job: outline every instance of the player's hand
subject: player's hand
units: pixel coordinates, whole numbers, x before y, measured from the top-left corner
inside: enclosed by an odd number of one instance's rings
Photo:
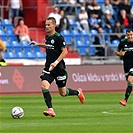
[[[126,52],[124,51],[122,51],[121,54],[121,56],[124,56]]]
[[[56,67],[57,63],[54,62],[50,64],[49,71],[51,71]]]
[[[35,41],[31,41],[28,45],[30,46],[31,45],[37,46],[37,43]]]

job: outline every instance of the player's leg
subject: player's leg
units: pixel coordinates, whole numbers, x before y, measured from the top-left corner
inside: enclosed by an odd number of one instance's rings
[[[70,88],[62,87],[58,87],[59,93],[60,95],[64,97],[65,96],[78,95],[79,93],[79,91],[78,90],[74,90]]]
[[[83,94],[82,90],[80,87],[78,90],[74,90],[70,88],[66,88],[66,84],[68,77],[67,72],[68,71],[64,70],[64,75],[60,76],[57,76],[55,80],[56,80],[56,83],[58,87],[59,93],[61,96],[68,96],[77,95],[80,100],[81,103],[83,104],[85,100],[85,98]]]
[[[48,108],[52,108],[52,101],[51,103],[52,98],[49,91],[50,85],[50,84],[47,80],[43,80],[41,86],[42,91],[44,99],[45,102]]]
[[[50,116],[54,117],[55,115],[55,113],[53,109],[52,103],[52,99],[51,95],[49,91],[50,84],[47,80],[43,80],[42,83],[41,87],[44,99],[45,102],[48,108],[47,110],[42,113],[46,116]]]
[[[78,96],[79,99],[82,104],[85,102],[85,98],[83,92],[81,88],[79,88],[76,90],[70,88],[62,87],[58,87],[59,93],[61,96],[71,96],[75,95]]]
[[[53,109],[52,103],[52,99],[51,95],[49,91],[50,85],[53,81],[54,79],[52,75],[44,70],[43,71],[40,77],[42,80],[42,82],[41,87],[44,99],[45,102],[48,108],[47,110],[42,113],[47,116],[51,116],[54,117],[55,115],[55,113]]]
[[[128,86],[125,93],[125,100],[127,101],[132,91],[133,80],[133,76],[129,75],[128,78],[127,82],[128,80]]]
[[[126,89],[125,96],[124,100],[121,100],[120,103],[121,105],[126,106],[126,104],[130,95],[132,91],[133,79],[132,73],[133,74],[132,72],[130,72],[127,78],[127,81],[128,85]]]

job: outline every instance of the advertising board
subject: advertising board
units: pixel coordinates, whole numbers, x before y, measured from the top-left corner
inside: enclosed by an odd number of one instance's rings
[[[121,91],[125,90],[126,84],[126,82],[123,70],[122,65],[83,65],[77,66],[67,66],[68,76],[68,78],[67,87],[75,89],[81,87],[84,91],[89,92],[116,91]],[[6,67],[0,67],[0,93],[37,93],[41,92],[41,82],[40,75],[42,71],[44,66],[8,66]],[[53,82],[50,88],[51,93],[52,92],[57,92],[58,90],[56,86],[55,82]]]

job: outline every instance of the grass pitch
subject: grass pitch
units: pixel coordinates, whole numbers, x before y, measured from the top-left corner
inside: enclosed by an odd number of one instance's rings
[[[56,115],[55,117],[47,117],[42,114],[46,107],[41,94],[37,95],[28,95],[8,96],[0,96],[0,132],[3,133],[11,133],[9,132],[18,133],[73,133],[133,133],[133,113],[132,100],[132,96],[130,96],[128,103],[126,107],[122,107],[118,102],[124,97],[124,93],[111,93],[97,94],[93,94],[85,94],[86,100],[85,104],[80,104],[78,98],[70,96],[71,97],[62,97],[57,94],[52,94],[53,100],[53,104]],[[23,118],[19,119],[13,119],[10,114],[11,110],[15,106],[19,106],[23,108],[25,114]]]

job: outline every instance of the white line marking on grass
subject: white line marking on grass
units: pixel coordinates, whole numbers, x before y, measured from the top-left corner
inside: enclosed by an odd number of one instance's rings
[[[114,114],[116,113],[112,113],[105,111],[101,112],[104,114]]]

